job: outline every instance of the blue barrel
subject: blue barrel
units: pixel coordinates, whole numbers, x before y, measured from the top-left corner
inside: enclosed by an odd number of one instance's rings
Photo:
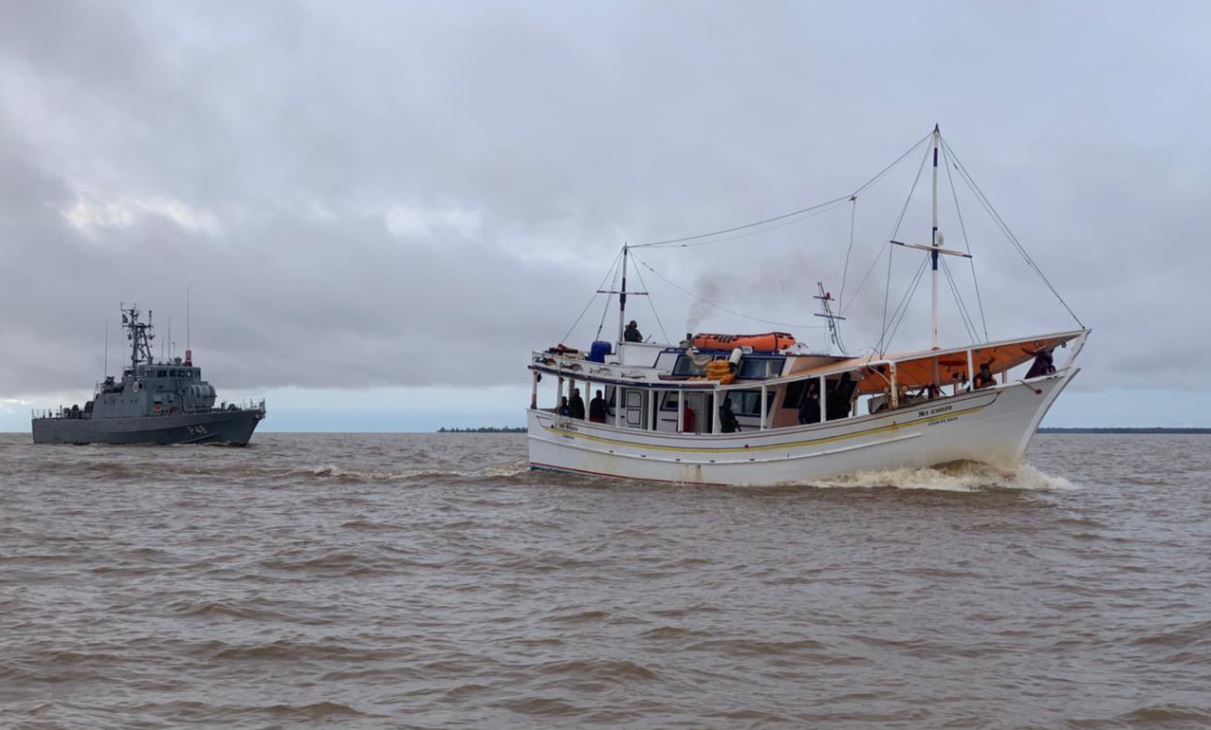
[[[591,345],[591,347],[588,359],[593,362],[604,363],[606,355],[612,354],[612,343],[605,341],[594,341]]]

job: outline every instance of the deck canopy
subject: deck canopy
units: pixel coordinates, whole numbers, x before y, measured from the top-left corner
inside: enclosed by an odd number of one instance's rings
[[[890,376],[885,360],[895,361],[898,384],[910,389],[923,387],[934,384],[934,364],[936,360],[939,385],[969,381],[967,354],[968,348],[955,349],[892,354],[878,360],[869,357],[855,358],[796,373],[794,379],[857,370],[864,371],[859,386],[860,394],[875,394],[887,390]],[[971,348],[973,366],[977,371],[983,363],[988,363],[991,371],[997,373],[1014,368],[1031,360],[1040,352],[1062,346],[1081,335],[1081,330],[1036,338],[994,343]]]

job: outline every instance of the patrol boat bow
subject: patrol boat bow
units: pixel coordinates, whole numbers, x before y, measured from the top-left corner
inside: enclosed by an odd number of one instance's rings
[[[33,441],[37,444],[71,443],[148,444],[216,443],[244,446],[248,443],[257,425],[266,415],[265,402],[239,404],[223,402],[216,407],[216,389],[201,378],[200,368],[192,363],[192,352],[188,348],[184,359],[178,357],[158,362],[152,358],[151,343],[154,338],[150,309],[147,322],[140,321],[140,311],[135,307],[122,309],[122,323],[131,344],[130,366],[123,369],[120,381],[109,375],[97,385],[93,399],[80,406],[62,407],[53,412],[35,413],[32,420]]]

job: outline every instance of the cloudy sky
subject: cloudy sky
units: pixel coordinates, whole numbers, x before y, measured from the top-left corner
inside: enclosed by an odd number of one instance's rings
[[[104,369],[107,320],[111,373],[122,357],[118,302],[154,309],[160,341],[186,345],[186,290],[193,299],[189,341],[206,377],[227,397],[268,395],[271,430],[429,430],[440,425],[521,424],[528,393],[527,352],[563,340],[625,242],[641,243],[726,228],[850,194],[938,125],[954,152],[1093,337],[1082,357],[1085,370],[1048,419],[1051,425],[1211,425],[1211,328],[1203,311],[1211,262],[1211,49],[1211,9],[1204,3],[412,2],[213,2],[2,0],[0,60],[0,430],[28,430],[28,409],[85,400]],[[876,345],[882,325],[889,237],[928,241],[928,176],[909,195],[922,158],[916,152],[856,201],[703,247],[637,250],[650,299],[629,304],[647,334],[679,339],[687,329],[742,332],[789,328],[815,346],[828,344],[813,315],[816,281],[846,298],[845,344],[854,352]],[[967,262],[953,262],[956,285],[980,336],[1013,337],[1077,326],[992,222],[952,165],[942,182],[942,229],[949,245],[973,250],[984,317]],[[891,349],[928,345],[928,281],[914,295]],[[893,309],[920,262],[900,250],[889,267]],[[945,284],[943,341],[959,345],[971,339]],[[566,340],[587,348],[603,318],[599,300]]]

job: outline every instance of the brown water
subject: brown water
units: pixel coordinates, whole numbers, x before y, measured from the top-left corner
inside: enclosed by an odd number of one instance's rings
[[[394,728],[399,727],[960,727],[1183,728],[1211,726],[1211,437],[1039,436],[1017,477],[965,470],[867,475],[818,487],[733,489],[656,486],[525,472],[525,437],[458,435],[261,435],[247,449],[31,446],[26,435],[0,435],[0,727],[88,728],[185,726]]]

